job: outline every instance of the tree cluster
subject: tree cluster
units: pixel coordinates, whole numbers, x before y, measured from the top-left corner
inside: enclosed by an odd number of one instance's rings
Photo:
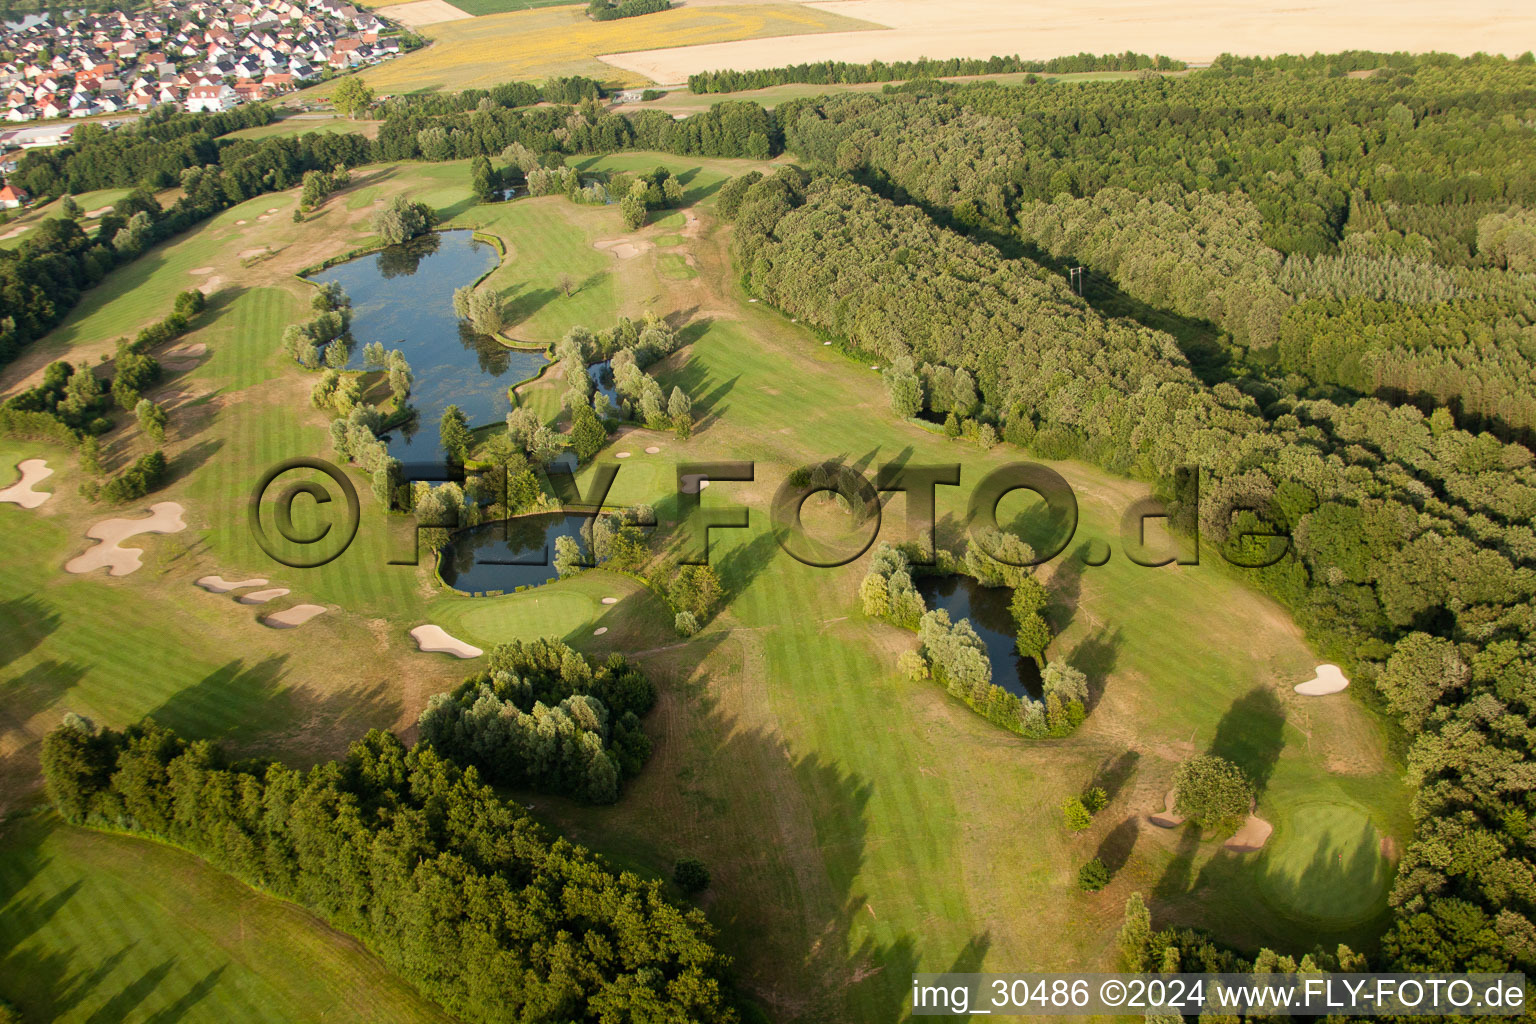
[[[636,775],[649,755],[650,743],[639,722],[655,703],[655,688],[644,675],[617,653],[597,666],[559,641],[542,639],[529,642],[514,641],[491,650],[489,671],[470,678],[452,692],[435,696],[419,718],[420,740],[461,765],[472,765],[494,785],[527,786],[600,804],[616,801],[621,781]]]
[[[275,762],[227,764],[212,744],[186,741],[151,722],[118,731],[95,731],[77,720],[48,734],[42,755],[47,790],[58,811],[72,823],[129,831],[176,844],[267,893],[295,902],[360,940],[398,974],[458,1018],[511,1023],[645,1019],[661,1022],[728,1022],[738,1020],[725,992],[726,959],[713,948],[714,933],[699,911],[682,911],[666,900],[660,883],[617,872],[583,848],[550,836],[520,808],[502,801],[474,768],[461,768],[425,743],[408,749],[392,734],[374,731],[353,745],[347,757],[300,771]]]
[[[1184,70],[1186,63],[1160,55],[1152,57],[1127,51],[1122,54],[1095,55],[1087,53],[1044,60],[1025,60],[1016,55],[991,57],[986,59],[958,58],[939,60],[924,58],[912,61],[873,61],[864,65],[832,60],[750,71],[725,70],[695,73],[688,78],[688,90],[695,94],[736,92],[794,83],[822,85],[889,82],[905,80],[1019,73],[1061,74],[1100,71]]]

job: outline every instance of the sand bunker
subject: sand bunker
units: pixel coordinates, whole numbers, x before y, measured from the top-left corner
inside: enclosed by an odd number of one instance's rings
[[[1314,678],[1295,686],[1294,690],[1301,695],[1320,696],[1339,692],[1347,688],[1349,682],[1338,666],[1331,664],[1321,664],[1316,667]]]
[[[207,350],[206,344],[200,342],[189,346],[166,353],[162,359],[162,363],[173,370],[180,371],[195,368]]]
[[[596,636],[600,636],[606,634],[608,631],[608,627],[599,627],[595,629],[593,635]]]
[[[429,624],[416,627],[410,631],[410,635],[415,639],[421,651],[432,653],[446,653],[462,659],[468,659],[481,656],[484,652],[479,648],[457,639],[438,626]]]
[[[685,474],[680,479],[681,493],[694,494],[698,493],[703,489],[709,486],[709,481],[703,474]]]
[[[247,220],[243,219],[235,221],[237,226],[242,226],[247,224]]]
[[[263,618],[258,618],[259,622],[270,628],[281,629],[295,628],[305,623],[326,611],[325,607],[311,604],[300,604],[285,610],[273,613]]]
[[[29,225],[22,225],[15,228],[3,235],[0,235],[0,240],[6,240],[17,237],[29,229]]]
[[[268,247],[263,246],[244,249],[237,254],[239,259],[244,260],[251,259],[257,256],[264,255],[270,251]]]
[[[36,484],[54,473],[43,459],[27,459],[19,463],[17,467],[20,472],[20,479],[15,483],[0,490],[0,502],[14,503],[26,509],[33,509],[40,506],[52,496],[52,492],[41,492],[33,489]]]
[[[202,576],[194,584],[214,594],[225,594],[237,589],[249,587],[259,587],[267,585],[269,581],[264,578],[254,578],[238,581],[228,581],[219,575]]]
[[[1164,828],[1175,828],[1183,824],[1186,819],[1175,812],[1176,791],[1171,789],[1166,793],[1164,808],[1161,812],[1155,812],[1149,815],[1149,821],[1156,826]]]
[[[619,599],[615,597],[605,597],[601,599],[601,603],[605,605],[610,605],[617,604]]]
[[[620,239],[601,239],[592,244],[595,249],[610,252],[622,261],[632,259],[653,248],[653,243],[645,240]]]
[[[1250,813],[1240,829],[1224,843],[1224,848],[1233,852],[1244,853],[1255,852],[1263,848],[1273,831],[1272,824]]]
[[[205,275],[213,272],[214,268],[210,266],[205,266],[203,267],[194,268],[189,271],[189,274],[196,275]]]
[[[111,211],[112,207],[109,205],[88,212],[84,215],[89,219],[97,219]]]
[[[87,530],[86,537],[101,542],[65,564],[64,570],[72,574],[84,574],[99,568],[107,568],[110,576],[124,576],[141,568],[141,549],[120,547],[121,542],[140,533],[168,534],[182,531],[187,527],[182,518],[183,506],[175,502],[159,502],[150,507],[150,515],[141,519],[111,519],[96,524]]]
[[[623,459],[631,457],[631,452],[626,451],[616,453],[615,458]]]
[[[290,590],[286,588],[273,588],[242,595],[236,598],[239,603],[249,605],[255,605],[264,604],[279,597],[289,594]]]
[[[645,449],[646,454],[657,454],[662,450],[656,446],[650,446]]]
[[[214,276],[198,285],[198,289],[206,295],[210,295],[217,291],[224,283],[222,276]]]

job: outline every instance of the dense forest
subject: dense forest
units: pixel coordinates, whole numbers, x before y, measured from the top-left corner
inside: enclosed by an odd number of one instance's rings
[[[912,79],[1023,73],[1056,74],[1103,71],[1184,70],[1187,64],[1161,55],[1153,57],[1128,51],[1122,54],[1097,55],[1086,53],[1047,60],[1025,60],[1016,55],[977,59],[955,58],[939,60],[925,58],[913,61],[873,61],[863,65],[833,60],[751,71],[724,70],[695,73],[688,78],[689,91],[696,94],[737,92],[793,83],[824,85],[890,82]]]
[[[1404,730],[1418,825],[1390,897],[1396,915],[1382,942],[1381,966],[1402,969],[1530,969],[1536,961],[1536,874],[1527,773],[1536,731],[1536,531],[1536,474],[1527,440],[1533,392],[1531,206],[1536,203],[1536,61],[1380,57],[1370,75],[1347,77],[1364,56],[1223,62],[1198,75],[1031,90],[976,86],[829,98],[779,110],[787,146],[819,170],[738,178],[721,191],[720,210],[734,219],[736,265],[751,292],[886,365],[908,359],[922,391],[904,412],[944,418],[956,404],[931,386],[937,365],[975,381],[967,414],[1043,458],[1078,457],[1148,480],[1177,508],[1176,520],[1242,564],[1269,561],[1240,532],[1291,534],[1281,559],[1248,577],[1287,604],[1323,652],[1375,687]],[[1214,375],[1180,349],[1199,336],[1219,338],[1231,361]],[[1180,504],[1172,485],[1177,466],[1200,466],[1200,504]],[[1106,285],[1079,298],[1059,271],[1086,262]]]
[[[353,745],[347,757],[301,772],[276,763],[226,764],[210,743],[189,742],[150,722],[121,731],[99,730],[75,717],[46,737],[42,756],[49,796],[68,821],[133,832],[179,845],[265,892],[298,903],[362,941],[403,978],[458,1017],[480,1021],[547,1022],[640,1020],[674,1024],[736,1021],[722,981],[727,962],[713,947],[713,931],[698,910],[681,910],[666,899],[659,883],[616,872],[583,848],[550,837],[516,805],[503,802],[472,768],[463,769],[424,746],[408,749],[392,734],[374,731]]]

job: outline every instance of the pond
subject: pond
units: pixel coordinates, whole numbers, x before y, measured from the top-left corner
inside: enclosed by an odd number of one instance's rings
[[[490,591],[513,592],[518,586],[538,586],[558,577],[553,565],[556,539],[561,536],[572,536],[588,550],[581,537],[581,529],[592,516],[556,512],[531,515],[480,525],[456,533],[442,552],[440,575],[447,585],[462,592],[479,593]]]
[[[605,395],[613,406],[617,407],[621,401],[618,395],[610,361],[605,360],[589,365],[588,370],[589,375],[593,382],[596,392]]]
[[[440,467],[446,461],[439,440],[438,423],[447,404],[458,404],[474,427],[499,422],[511,410],[507,387],[535,375],[546,362],[543,352],[511,349],[493,338],[473,332],[453,314],[453,290],[476,281],[497,265],[497,252],[464,229],[433,234],[322,270],[309,279],[319,283],[338,282],[352,300],[354,348],[348,369],[363,369],[363,348],[368,342],[380,341],[387,350],[401,350],[415,375],[411,401],[419,416],[409,427],[395,430],[386,438],[390,454],[407,465],[407,476],[430,475],[410,472],[410,465]]]
[[[1039,669],[1033,659],[1020,656],[1015,647],[1015,624],[1009,607],[1013,591],[1006,587],[986,588],[972,577],[963,575],[917,576],[913,581],[929,609],[942,608],[948,612],[952,621],[967,618],[986,647],[992,666],[992,681],[1015,695],[1041,699],[1042,687]]]

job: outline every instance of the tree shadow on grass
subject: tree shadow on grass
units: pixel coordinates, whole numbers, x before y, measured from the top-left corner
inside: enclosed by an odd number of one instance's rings
[[[1219,722],[1208,752],[1236,764],[1253,783],[1256,797],[1262,796],[1284,746],[1285,710],[1271,689],[1263,686],[1256,686],[1232,704]]]
[[[172,483],[181,481],[210,460],[226,443],[222,440],[203,440],[184,449],[170,460],[164,481],[161,485],[162,489]]]
[[[1137,816],[1133,815],[1124,819],[1101,840],[1095,855],[1105,866],[1113,877],[1128,861],[1138,839],[1140,828]]]
[[[1100,788],[1104,790],[1108,801],[1113,802],[1135,771],[1141,756],[1139,752],[1134,750],[1127,750],[1118,755],[1107,759],[1097,768],[1088,788]]]
[[[1097,627],[1076,644],[1066,659],[1072,666],[1083,672],[1087,678],[1089,693],[1087,710],[1092,711],[1102,698],[1109,675],[1116,663],[1118,649],[1122,642],[1120,628]]]
[[[60,626],[62,618],[53,605],[31,594],[0,601],[0,671],[36,647]]]

